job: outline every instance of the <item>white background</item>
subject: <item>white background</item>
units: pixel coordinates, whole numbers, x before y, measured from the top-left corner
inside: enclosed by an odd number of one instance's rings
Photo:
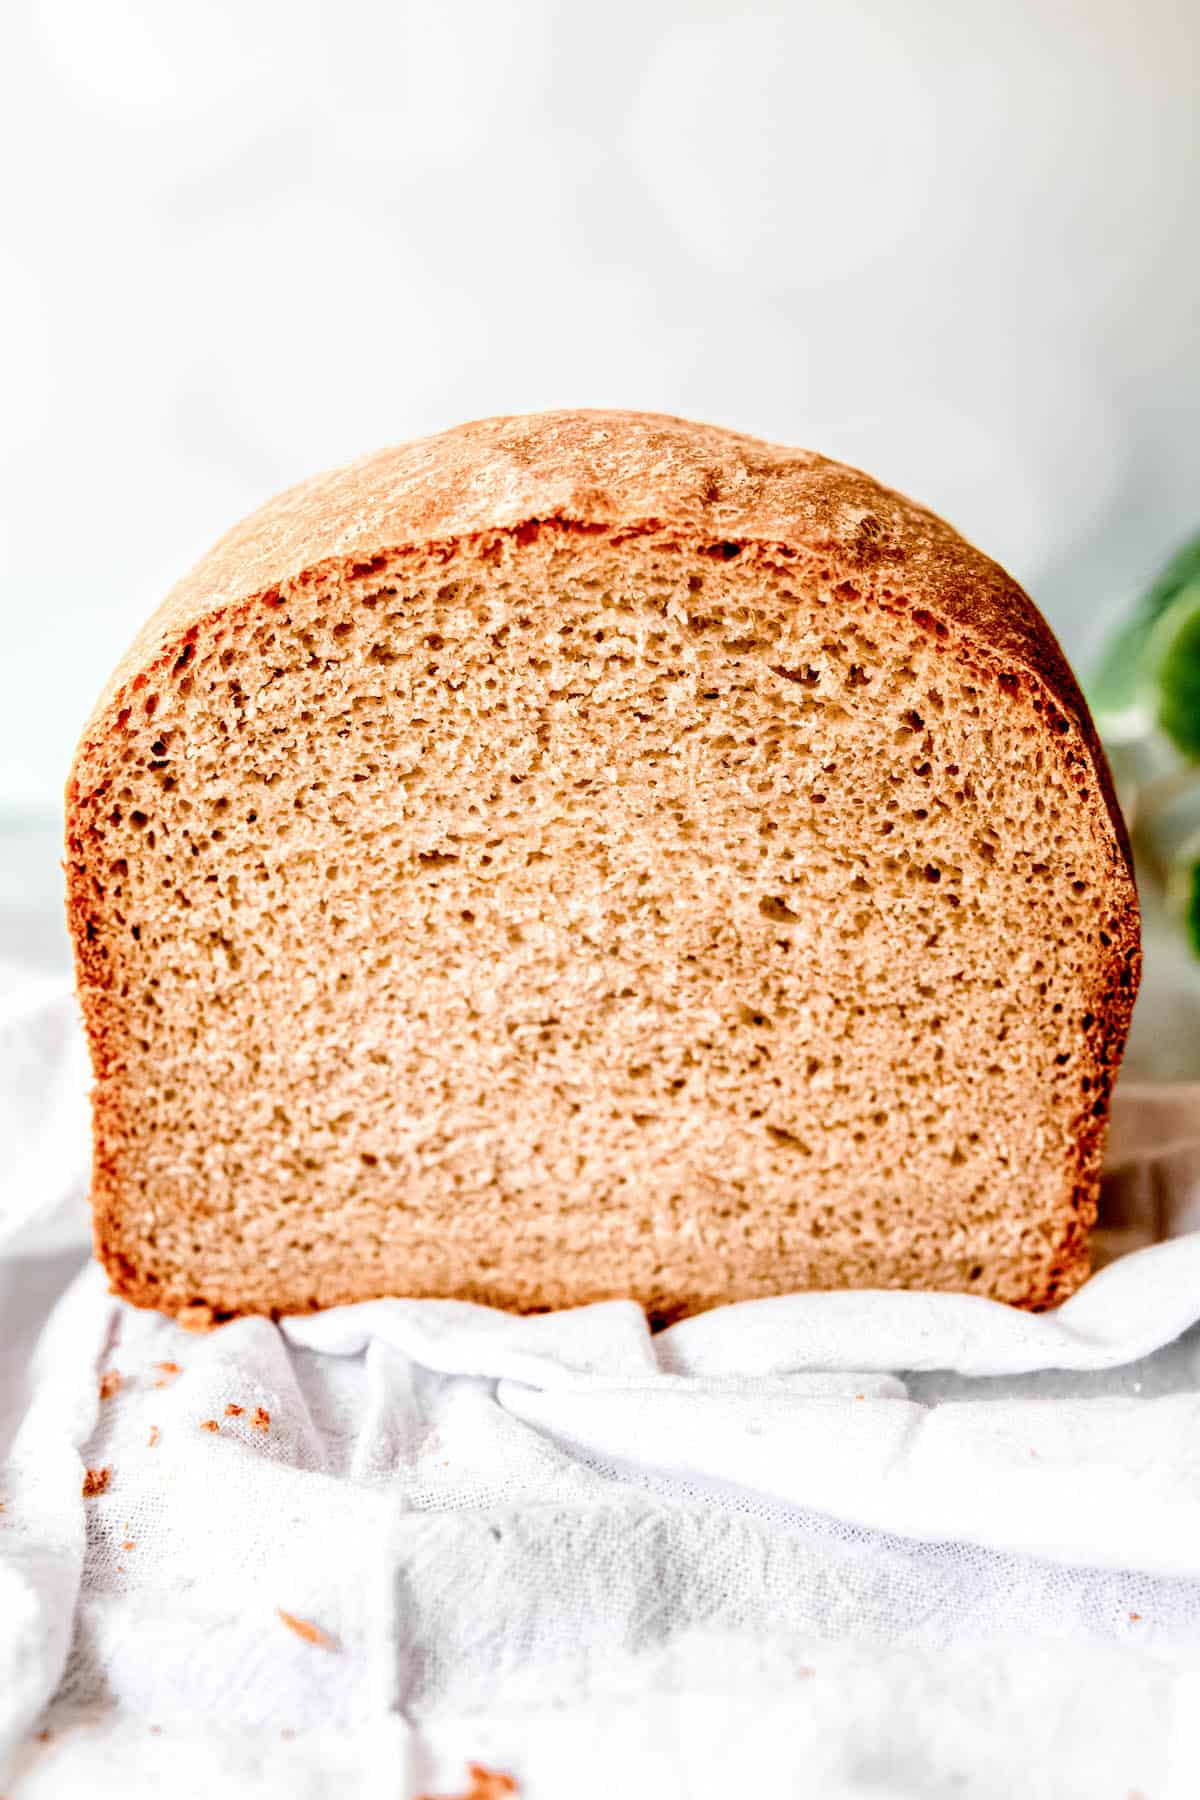
[[[385,5],[364,0],[37,0],[3,9],[0,264],[0,808],[52,816],[78,728],[116,655],[165,588],[229,523],[284,484],[364,450],[487,412],[613,403],[697,415],[844,456],[937,507],[1029,584],[1081,664],[1129,595],[1200,518],[1197,169],[1200,26],[1191,0],[831,0],[770,10],[718,0],[588,6],[529,0]]]

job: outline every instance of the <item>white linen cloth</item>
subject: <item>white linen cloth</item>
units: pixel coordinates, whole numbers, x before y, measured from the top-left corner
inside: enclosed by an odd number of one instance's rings
[[[0,1037],[1,1114],[19,1181],[0,1197],[0,1342],[0,1791],[10,1800],[159,1793],[381,1796],[470,1793],[469,1761],[512,1775],[527,1800],[619,1795],[1034,1796],[1160,1800],[1200,1792],[1200,1332],[1200,1235],[1177,1237],[1118,1259],[1054,1314],[1033,1318],[976,1298],[903,1294],[804,1295],[720,1309],[652,1337],[638,1308],[622,1302],[524,1320],[450,1302],[377,1302],[275,1324],[244,1318],[201,1337],[110,1298],[94,1266],[72,1281],[26,1353],[19,1298],[77,1228],[85,1127],[62,991],[24,982]],[[1166,1143],[1176,1181],[1151,1180],[1162,1230],[1192,1220],[1194,1144]],[[109,1471],[103,1492],[83,1498],[84,1470]]]

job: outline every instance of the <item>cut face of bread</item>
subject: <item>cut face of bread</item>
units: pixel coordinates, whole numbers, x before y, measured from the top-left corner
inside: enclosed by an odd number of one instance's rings
[[[120,1293],[166,1309],[293,1311],[380,1295],[452,1296],[526,1311],[631,1295],[657,1317],[804,1287],[907,1286],[961,1290],[1042,1306],[1084,1276],[1107,1103],[1137,980],[1137,903],[1101,752],[1054,641],[1018,588],[929,514],[824,459],[658,418],[577,414],[491,422],[377,458],[284,497],[216,549],[135,644],[84,733],[69,793],[70,910],[96,1075],[94,1200],[98,1249]]]

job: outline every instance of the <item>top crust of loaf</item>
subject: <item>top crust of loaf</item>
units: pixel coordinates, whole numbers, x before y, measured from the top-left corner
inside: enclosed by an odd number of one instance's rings
[[[670,533],[723,554],[725,546],[764,545],[782,555],[813,554],[848,578],[868,573],[872,587],[888,584],[927,628],[973,642],[1000,662],[1034,673],[1063,716],[1045,715],[1050,728],[1078,730],[1091,756],[1113,831],[1132,882],[1132,857],[1110,774],[1083,696],[1051,630],[1018,584],[937,516],[859,471],[807,450],[778,446],[732,431],[658,414],[599,410],[566,410],[482,420],[370,455],[289,489],[232,528],[176,587],[143,627],[113,672],[82,734],[68,788],[69,808],[104,782],[104,737],[122,726],[121,709],[156,669],[174,660],[202,623],[235,607],[277,603],[291,589],[334,588],[403,552],[543,523],[620,533]]]

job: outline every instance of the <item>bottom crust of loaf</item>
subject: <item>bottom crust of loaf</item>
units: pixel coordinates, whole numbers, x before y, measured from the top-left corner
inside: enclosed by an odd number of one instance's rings
[[[159,1279],[136,1270],[128,1256],[97,1233],[95,1249],[110,1278],[110,1291],[130,1304],[166,1313],[190,1329],[206,1330],[238,1316],[255,1315],[276,1318],[382,1298],[448,1299],[528,1315],[629,1298],[643,1307],[653,1331],[714,1307],[802,1291],[857,1290],[907,1290],[963,1293],[1039,1313],[1057,1306],[1078,1289],[1092,1273],[1087,1232],[1073,1226],[1039,1272],[1033,1269],[1027,1253],[1005,1262],[994,1260],[977,1280],[893,1280],[881,1269],[873,1278],[832,1281],[821,1286],[732,1276],[720,1291],[679,1289],[671,1294],[640,1293],[615,1281],[599,1279],[585,1286],[577,1279],[560,1279],[547,1269],[530,1272],[528,1284],[465,1275],[460,1281],[432,1286],[376,1286],[347,1277],[339,1282],[336,1271],[326,1268],[316,1292],[307,1291],[303,1277],[290,1284],[275,1274],[260,1287],[252,1279],[236,1294],[220,1281],[208,1283],[198,1270],[194,1291],[167,1290]]]

